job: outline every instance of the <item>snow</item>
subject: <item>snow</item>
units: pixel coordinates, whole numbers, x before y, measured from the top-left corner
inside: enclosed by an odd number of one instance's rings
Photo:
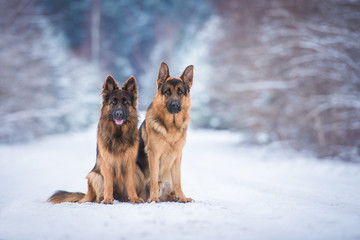
[[[240,136],[235,133],[204,130],[190,130],[183,155],[182,176],[183,189],[186,195],[197,201],[189,204],[171,203],[132,204],[116,202],[113,206],[91,203],[82,204],[66,203],[54,205],[45,201],[57,189],[86,192],[87,188],[85,177],[92,168],[95,161],[96,131],[95,126],[86,131],[48,137],[37,141],[21,145],[0,145],[0,239],[193,239],[360,239],[360,165],[328,160],[318,160],[306,155],[284,150],[275,145],[263,147],[244,146],[239,144]]]

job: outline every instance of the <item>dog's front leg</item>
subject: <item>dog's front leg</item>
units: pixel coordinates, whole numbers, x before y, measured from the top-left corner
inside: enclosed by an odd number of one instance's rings
[[[128,195],[128,198],[131,203],[141,203],[145,201],[141,198],[139,198],[136,192],[135,184],[134,179],[135,181],[135,158],[134,161],[129,161],[128,166],[128,171],[126,177],[126,187]]]
[[[101,168],[101,174],[103,175],[104,181],[104,198],[101,203],[106,204],[113,204],[114,199],[113,196],[113,173],[112,169],[108,166],[105,166]]]
[[[182,190],[181,183],[181,168],[182,154],[179,154],[176,158],[175,162],[171,170],[172,179],[174,188],[175,196],[178,200],[180,202],[186,203],[187,202],[191,202],[194,200],[191,198],[187,198],[185,195]]]
[[[148,202],[159,202],[159,183],[158,185],[159,177],[159,157],[161,157],[157,154],[155,154],[156,151],[149,150],[148,153],[148,158],[150,174],[150,196],[148,200]]]

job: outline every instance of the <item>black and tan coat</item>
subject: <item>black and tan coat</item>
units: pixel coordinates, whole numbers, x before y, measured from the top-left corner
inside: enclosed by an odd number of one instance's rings
[[[134,77],[129,78],[121,89],[114,79],[109,75],[103,85],[101,115],[98,125],[97,136],[97,150],[96,163],[93,169],[87,176],[88,182],[88,190],[86,194],[80,193],[71,193],[63,191],[59,191],[49,198],[49,201],[54,203],[67,202],[95,202],[109,204],[113,203],[114,198],[120,201],[129,201],[133,203],[143,202],[143,198],[137,197],[144,188],[144,182],[143,175],[140,169],[136,164],[139,142],[139,132],[137,128],[138,121],[137,106],[137,85]]]
[[[161,63],[157,81],[157,85],[158,89],[153,100],[146,113],[146,117],[140,128],[140,143],[137,163],[144,173],[145,183],[147,190],[147,196],[146,198],[148,202],[168,201],[191,202],[192,198],[187,198],[183,192],[181,185],[181,170],[182,152],[186,139],[187,129],[190,122],[189,110],[191,105],[190,98],[190,91],[193,81],[193,66],[188,66],[179,78],[170,76],[168,67],[166,63]]]

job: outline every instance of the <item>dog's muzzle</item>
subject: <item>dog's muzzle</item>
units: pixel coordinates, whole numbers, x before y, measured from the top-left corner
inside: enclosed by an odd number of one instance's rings
[[[122,126],[125,121],[125,114],[123,110],[116,110],[113,115],[114,120],[116,124]]]
[[[167,104],[167,108],[169,112],[169,113],[174,114],[179,113],[181,110],[181,105],[179,101],[172,101]]]

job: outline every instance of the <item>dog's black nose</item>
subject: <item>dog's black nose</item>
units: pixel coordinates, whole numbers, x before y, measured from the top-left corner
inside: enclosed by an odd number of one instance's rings
[[[118,119],[122,119],[124,116],[124,112],[121,110],[116,110],[115,113],[115,117]]]
[[[180,107],[180,103],[178,101],[174,101],[171,103],[171,107],[174,109],[178,109]]]
[[[169,113],[174,114],[175,114],[181,111],[181,103],[178,101],[171,101],[167,103],[166,106],[169,112]]]

